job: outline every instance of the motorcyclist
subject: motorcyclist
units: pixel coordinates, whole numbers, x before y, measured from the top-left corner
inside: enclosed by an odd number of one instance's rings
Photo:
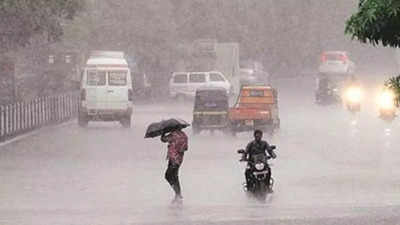
[[[253,158],[254,155],[261,154],[265,154],[265,156],[270,157],[275,159],[277,157],[270,145],[265,141],[263,139],[262,141],[263,133],[261,130],[255,130],[254,133],[254,140],[249,143],[248,144],[243,155],[243,156],[242,160],[245,161],[252,162]],[[246,184],[247,189],[251,188],[252,186],[252,182],[251,178],[252,178],[253,169],[250,167],[248,167],[245,172]],[[267,176],[267,181],[269,185],[269,183],[271,178],[271,169],[272,168],[268,167],[269,172]],[[272,188],[271,190],[268,184],[268,192],[272,192]]]
[[[326,95],[330,88],[331,84],[330,84],[331,82],[329,78],[325,75],[321,74],[317,79],[317,84],[316,95],[317,99],[321,98],[324,95]]]
[[[337,81],[333,79],[326,74],[320,74],[317,78],[317,89],[315,94],[316,100],[318,103],[325,102],[339,101],[339,96],[338,92],[340,88]]]

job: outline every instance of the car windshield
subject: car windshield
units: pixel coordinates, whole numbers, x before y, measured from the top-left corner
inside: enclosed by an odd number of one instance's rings
[[[195,101],[195,110],[225,110],[229,107],[228,102],[228,98],[225,93],[223,93],[219,91],[212,91],[208,92],[205,92],[197,93]]]

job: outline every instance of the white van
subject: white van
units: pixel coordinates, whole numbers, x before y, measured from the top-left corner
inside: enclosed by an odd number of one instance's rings
[[[133,104],[132,103],[133,97],[132,80],[130,71],[127,62],[124,57],[124,53],[120,52],[94,51],[88,60],[82,74],[81,83],[81,95],[78,121],[80,126],[85,127],[87,126],[89,121],[95,120],[99,121],[119,121],[126,128],[130,127]]]
[[[170,97],[180,99],[190,98],[194,98],[197,89],[201,87],[217,87],[224,88],[227,92],[228,96],[232,91],[232,86],[229,81],[221,72],[215,71],[211,71],[209,72],[174,72],[170,80],[169,87]]]

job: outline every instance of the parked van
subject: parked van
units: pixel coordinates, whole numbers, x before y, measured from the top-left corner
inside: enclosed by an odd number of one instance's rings
[[[169,87],[170,97],[180,99],[191,98],[195,98],[196,89],[206,87],[215,87],[224,88],[227,92],[228,96],[232,91],[232,86],[228,80],[221,72],[215,71],[211,71],[209,72],[174,72],[170,80]]]
[[[133,93],[131,73],[123,52],[93,51],[90,56],[83,71],[81,82],[81,95],[78,120],[80,126],[85,127],[87,126],[89,121],[119,121],[123,126],[127,128],[131,126],[131,122]]]

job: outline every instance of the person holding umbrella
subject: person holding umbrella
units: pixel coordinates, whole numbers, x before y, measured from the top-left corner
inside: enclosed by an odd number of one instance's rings
[[[188,138],[186,134],[181,130],[186,127],[190,125],[183,120],[177,119],[171,119],[169,120],[164,120],[160,122],[151,124],[148,128],[145,137],[155,137],[161,135],[161,141],[168,144],[168,148],[167,155],[168,165],[167,169],[165,173],[165,178],[171,186],[175,193],[175,197],[172,203],[179,203],[183,200],[179,178],[179,169],[183,161],[184,156],[184,152],[188,150]]]
[[[171,132],[167,135],[163,134],[161,137],[161,141],[168,144],[168,150],[167,155],[168,163],[168,167],[165,173],[165,178],[171,186],[175,193],[175,197],[173,202],[177,202],[182,201],[183,197],[182,198],[181,188],[179,180],[179,169],[183,161],[184,156],[184,152],[188,150],[188,137],[180,128]]]

